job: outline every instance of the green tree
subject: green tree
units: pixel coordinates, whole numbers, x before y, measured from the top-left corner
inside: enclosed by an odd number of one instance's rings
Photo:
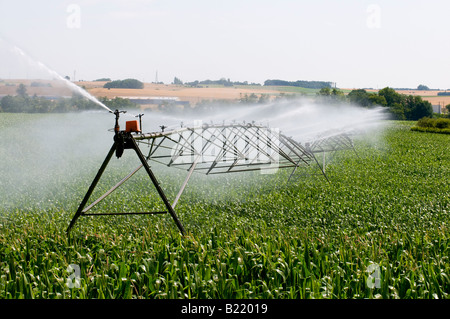
[[[4,112],[15,112],[15,100],[13,96],[9,95],[6,96],[1,99],[1,107]]]
[[[266,94],[261,94],[258,100],[259,105],[260,104],[262,104],[266,103],[269,99],[268,95]]]
[[[347,99],[352,103],[366,107],[370,105],[372,105],[372,101],[369,99],[369,95],[366,90],[362,89],[354,89],[356,90],[352,90],[347,96]]]
[[[26,87],[22,82],[17,89],[16,92],[19,96],[24,97],[28,96],[27,95],[27,91]]]
[[[413,102],[410,109],[409,120],[417,120],[423,117],[431,117],[433,114],[432,104],[428,101],[423,100],[420,96],[414,96],[413,98]]]
[[[399,103],[395,103],[390,106],[390,109],[389,109],[395,120],[406,120],[405,110],[403,105]]]
[[[324,87],[322,88],[321,88],[317,94],[317,95],[322,96],[330,96],[331,94],[331,89],[328,87]]]
[[[173,84],[178,85],[183,85],[183,83],[179,78],[175,77],[174,76]]]
[[[387,102],[384,96],[379,95],[375,93],[370,93],[368,99],[369,97],[369,99],[373,105],[387,106]]]
[[[386,105],[389,106],[391,106],[396,103],[402,103],[402,95],[398,93],[393,89],[388,87],[386,87],[379,91],[378,94],[379,95],[384,97],[386,101]]]
[[[118,80],[109,82],[104,84],[103,88],[117,88],[136,89],[143,89],[144,85],[142,82],[136,79],[125,79],[123,80]]]

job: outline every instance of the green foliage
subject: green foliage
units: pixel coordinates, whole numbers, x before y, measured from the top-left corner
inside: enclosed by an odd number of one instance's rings
[[[173,84],[178,85],[183,85],[183,83],[179,78],[175,77],[174,76]]]
[[[255,86],[260,86],[260,84],[256,83],[250,83],[249,85],[248,81],[242,81],[244,82],[236,81],[232,81],[228,78],[229,79],[223,78],[222,78],[218,80],[208,80],[210,79],[200,81],[196,80],[191,82],[187,82],[184,84],[191,87],[212,86],[220,86],[229,87],[237,85],[248,86],[248,85]],[[174,79],[174,84],[176,84],[175,81]]]
[[[379,89],[378,95],[382,96],[385,98],[387,106],[391,106],[395,104],[402,104],[402,95],[396,92],[393,88],[387,87],[380,90]]]
[[[52,100],[47,99],[43,97],[38,97],[35,95],[31,97],[27,95],[23,95],[11,96],[9,95],[2,98],[0,104],[3,112],[16,113],[39,113],[62,112],[68,112],[84,110],[98,109],[98,105],[95,103],[75,93],[71,98],[63,98]]]
[[[136,108],[137,106],[138,105],[126,98],[116,97],[112,99],[108,99],[107,97],[104,97],[99,99],[100,101],[111,109],[114,110],[120,110]]]
[[[355,89],[348,93],[347,97],[348,101],[354,104],[359,105],[365,107],[369,107],[377,105],[382,106],[387,106],[387,102],[385,96],[374,93],[370,93],[368,92],[364,89]]]
[[[26,97],[27,95],[27,91],[26,86],[22,83],[20,83],[20,84],[16,91],[17,95],[21,97]]]
[[[369,93],[362,89],[353,90],[347,95],[347,99],[351,102],[363,106],[368,107],[374,105],[388,106],[390,111],[396,120],[417,120],[423,117],[432,116],[433,112],[431,103],[422,99],[420,96],[406,95],[398,93],[392,88],[387,87],[378,91],[378,94],[374,93]]]
[[[333,103],[338,102],[342,102],[345,100],[345,96],[343,92],[342,91],[335,88],[332,89],[327,87],[325,87],[321,89],[316,94],[318,97],[327,102],[331,102]]]
[[[366,90],[362,89],[355,89],[348,93],[347,97],[350,102],[356,104],[366,107],[372,105],[372,101],[369,99],[369,95]]]
[[[440,128],[432,127],[422,127],[414,126],[410,128],[413,131],[423,132],[434,133],[446,134],[450,134],[450,128],[438,129]]]
[[[30,298],[41,299],[75,298],[92,299],[148,298],[153,299],[188,298],[206,299],[211,298],[362,299],[366,298],[413,299],[448,298],[450,291],[450,266],[448,254],[450,250],[450,186],[447,178],[450,173],[450,144],[447,135],[417,134],[409,130],[411,123],[393,122],[377,145],[361,140],[354,141],[359,157],[350,152],[337,153],[334,163],[326,169],[332,183],[318,177],[295,175],[296,180],[286,184],[290,171],[282,170],[272,175],[249,174],[245,173],[221,178],[194,175],[176,210],[189,235],[181,237],[169,216],[125,216],[87,218],[80,220],[70,237],[66,237],[65,230],[100,163],[104,154],[83,159],[83,170],[73,170],[54,177],[56,191],[46,198],[33,190],[14,194],[21,197],[20,203],[5,196],[1,199],[17,208],[3,204],[0,211],[0,299]],[[148,189],[148,176],[138,174],[103,203],[102,209],[108,211],[154,207],[158,197]],[[175,196],[184,177],[173,171],[157,166],[155,170],[169,197]],[[113,161],[107,176],[100,182],[114,184],[136,164],[126,157],[119,161]],[[67,270],[69,264],[80,265],[80,288],[69,288],[66,284],[70,274]],[[380,269],[380,288],[367,287],[369,265],[375,263]],[[3,137],[6,129],[24,120],[12,114],[2,114],[0,128]],[[8,194],[2,187],[9,185],[8,174],[2,171],[1,193]],[[23,140],[14,132],[8,138]],[[74,159],[67,157],[67,165],[73,164]],[[31,154],[41,151],[30,146]],[[34,181],[39,185],[39,176]]]
[[[426,117],[422,118],[418,121],[417,122],[416,126],[412,127],[411,130],[415,131],[428,132],[437,133],[450,134],[450,119],[446,118],[431,118]]]
[[[125,79],[123,80],[117,80],[105,83],[103,87],[106,88],[116,88],[135,89],[143,89],[144,85],[142,82],[136,79]]]
[[[47,99],[43,97],[39,97],[35,95],[31,97],[27,95],[26,92],[22,95],[13,96],[7,95],[0,100],[0,112],[15,113],[59,113],[90,110],[95,110],[99,108],[98,104],[95,103],[78,94],[73,94],[72,98]],[[117,97],[113,99],[108,99],[105,97],[99,100],[112,109],[120,109],[135,108],[136,104],[127,99]]]
[[[429,87],[425,85],[420,84],[419,86],[418,84],[417,90],[429,90]]]
[[[332,86],[332,82],[316,81],[302,81],[300,80],[296,81],[274,80],[267,80],[264,82],[264,86],[291,86],[307,88],[314,89],[330,88],[330,90]]]

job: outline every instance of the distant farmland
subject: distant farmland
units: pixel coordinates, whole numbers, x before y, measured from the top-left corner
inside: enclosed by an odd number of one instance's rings
[[[239,85],[228,87],[218,85],[203,85],[199,87],[191,87],[183,85],[163,84],[145,83],[143,89],[122,89],[114,88],[108,89],[103,87],[106,82],[100,81],[81,81],[75,83],[84,88],[91,94],[97,97],[105,97],[109,98],[120,97],[124,98],[137,97],[146,97],[150,98],[161,97],[177,98],[180,101],[188,101],[192,106],[201,101],[224,100],[237,100],[247,95],[254,94],[259,97],[263,94],[269,98],[273,98],[284,94],[286,95],[291,94],[307,96],[313,96],[320,90],[289,86],[273,86]],[[0,97],[6,95],[15,95],[18,86],[21,82],[26,85],[28,95],[67,96],[72,96],[72,91],[64,85],[61,81],[41,80],[29,80],[6,80],[0,81]],[[440,104],[445,106],[450,103],[450,96],[438,96],[439,90],[398,90],[399,93],[410,95],[417,95],[430,102],[434,105]],[[343,88],[342,91],[346,94],[350,92],[353,88]],[[375,92],[378,90],[366,90]]]

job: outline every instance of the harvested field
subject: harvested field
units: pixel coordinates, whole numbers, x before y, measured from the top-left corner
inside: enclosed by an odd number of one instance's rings
[[[253,93],[259,96],[263,94],[270,96],[276,96],[280,94],[280,91],[272,88],[249,86],[248,88],[244,87],[219,87],[215,86],[207,87],[190,87],[168,84],[161,84],[145,83],[144,89],[107,89],[102,86],[107,82],[93,81],[83,81],[75,83],[79,86],[84,88],[91,94],[96,97],[105,97],[109,98],[120,97],[126,98],[135,97],[175,97],[182,101],[188,101],[191,103],[196,103],[205,100],[235,100]],[[15,95],[18,87],[20,83],[26,84],[28,95],[72,96],[72,92],[60,81],[42,80],[5,80],[0,86],[0,95]],[[34,87],[29,86],[34,82],[42,84],[42,86]]]
[[[91,94],[98,97],[106,97],[111,98],[119,96],[120,97],[176,97],[182,101],[188,101],[192,103],[196,103],[203,100],[234,100],[253,93],[259,96],[261,94],[274,95],[278,95],[279,91],[267,89],[263,87],[250,89],[237,87],[201,87],[197,88],[193,87],[188,87],[176,85],[156,84],[145,83],[144,89],[107,89],[100,86],[93,85],[91,83],[85,86]]]

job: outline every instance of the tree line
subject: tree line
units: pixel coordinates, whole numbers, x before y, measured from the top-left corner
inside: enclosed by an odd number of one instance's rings
[[[351,103],[365,107],[372,107],[376,105],[388,107],[390,112],[396,120],[418,120],[424,117],[432,117],[433,113],[432,104],[428,101],[424,100],[419,96],[407,95],[396,92],[393,88],[386,87],[376,92],[368,92],[364,89],[354,89],[345,96],[343,92],[337,89],[322,88],[317,95],[336,101],[342,101],[346,100]]]
[[[19,113],[55,113],[72,112],[90,110],[99,110],[99,104],[87,99],[78,93],[74,93],[71,98],[48,98],[35,95],[31,96],[27,94],[26,86],[24,84],[20,84],[16,91],[17,95],[13,96],[9,95],[3,97],[0,101],[0,112]],[[103,97],[98,100],[112,109],[136,108],[136,104],[127,99],[117,97],[113,99]]]
[[[222,85],[226,87],[229,87],[237,85],[245,85],[258,86],[262,85],[258,83],[250,83],[247,81],[232,81],[228,78],[229,79],[222,78],[218,80],[209,80],[209,79],[201,81],[195,80],[195,81],[183,83],[179,78],[175,77],[173,83],[173,84],[180,85],[184,85],[192,87],[198,87],[202,85]]]
[[[144,83],[136,79],[129,78],[129,79],[120,80],[116,80],[105,83],[103,87],[106,88],[116,88],[135,89],[143,89],[144,85]]]
[[[331,88],[333,83],[332,82],[318,81],[302,81],[300,80],[296,81],[274,80],[267,80],[264,82],[264,86],[290,86],[306,88],[314,89]]]
[[[261,83],[256,83],[245,81],[231,81],[230,79],[222,78],[218,80],[206,80],[200,81],[196,80],[191,82],[184,82],[177,77],[175,77],[172,84],[180,85],[184,85],[194,87],[198,87],[202,85],[222,85],[228,87],[239,85],[261,86]],[[331,88],[334,82],[316,81],[297,81],[273,80],[269,79],[264,82],[264,86],[292,86],[312,89]]]

